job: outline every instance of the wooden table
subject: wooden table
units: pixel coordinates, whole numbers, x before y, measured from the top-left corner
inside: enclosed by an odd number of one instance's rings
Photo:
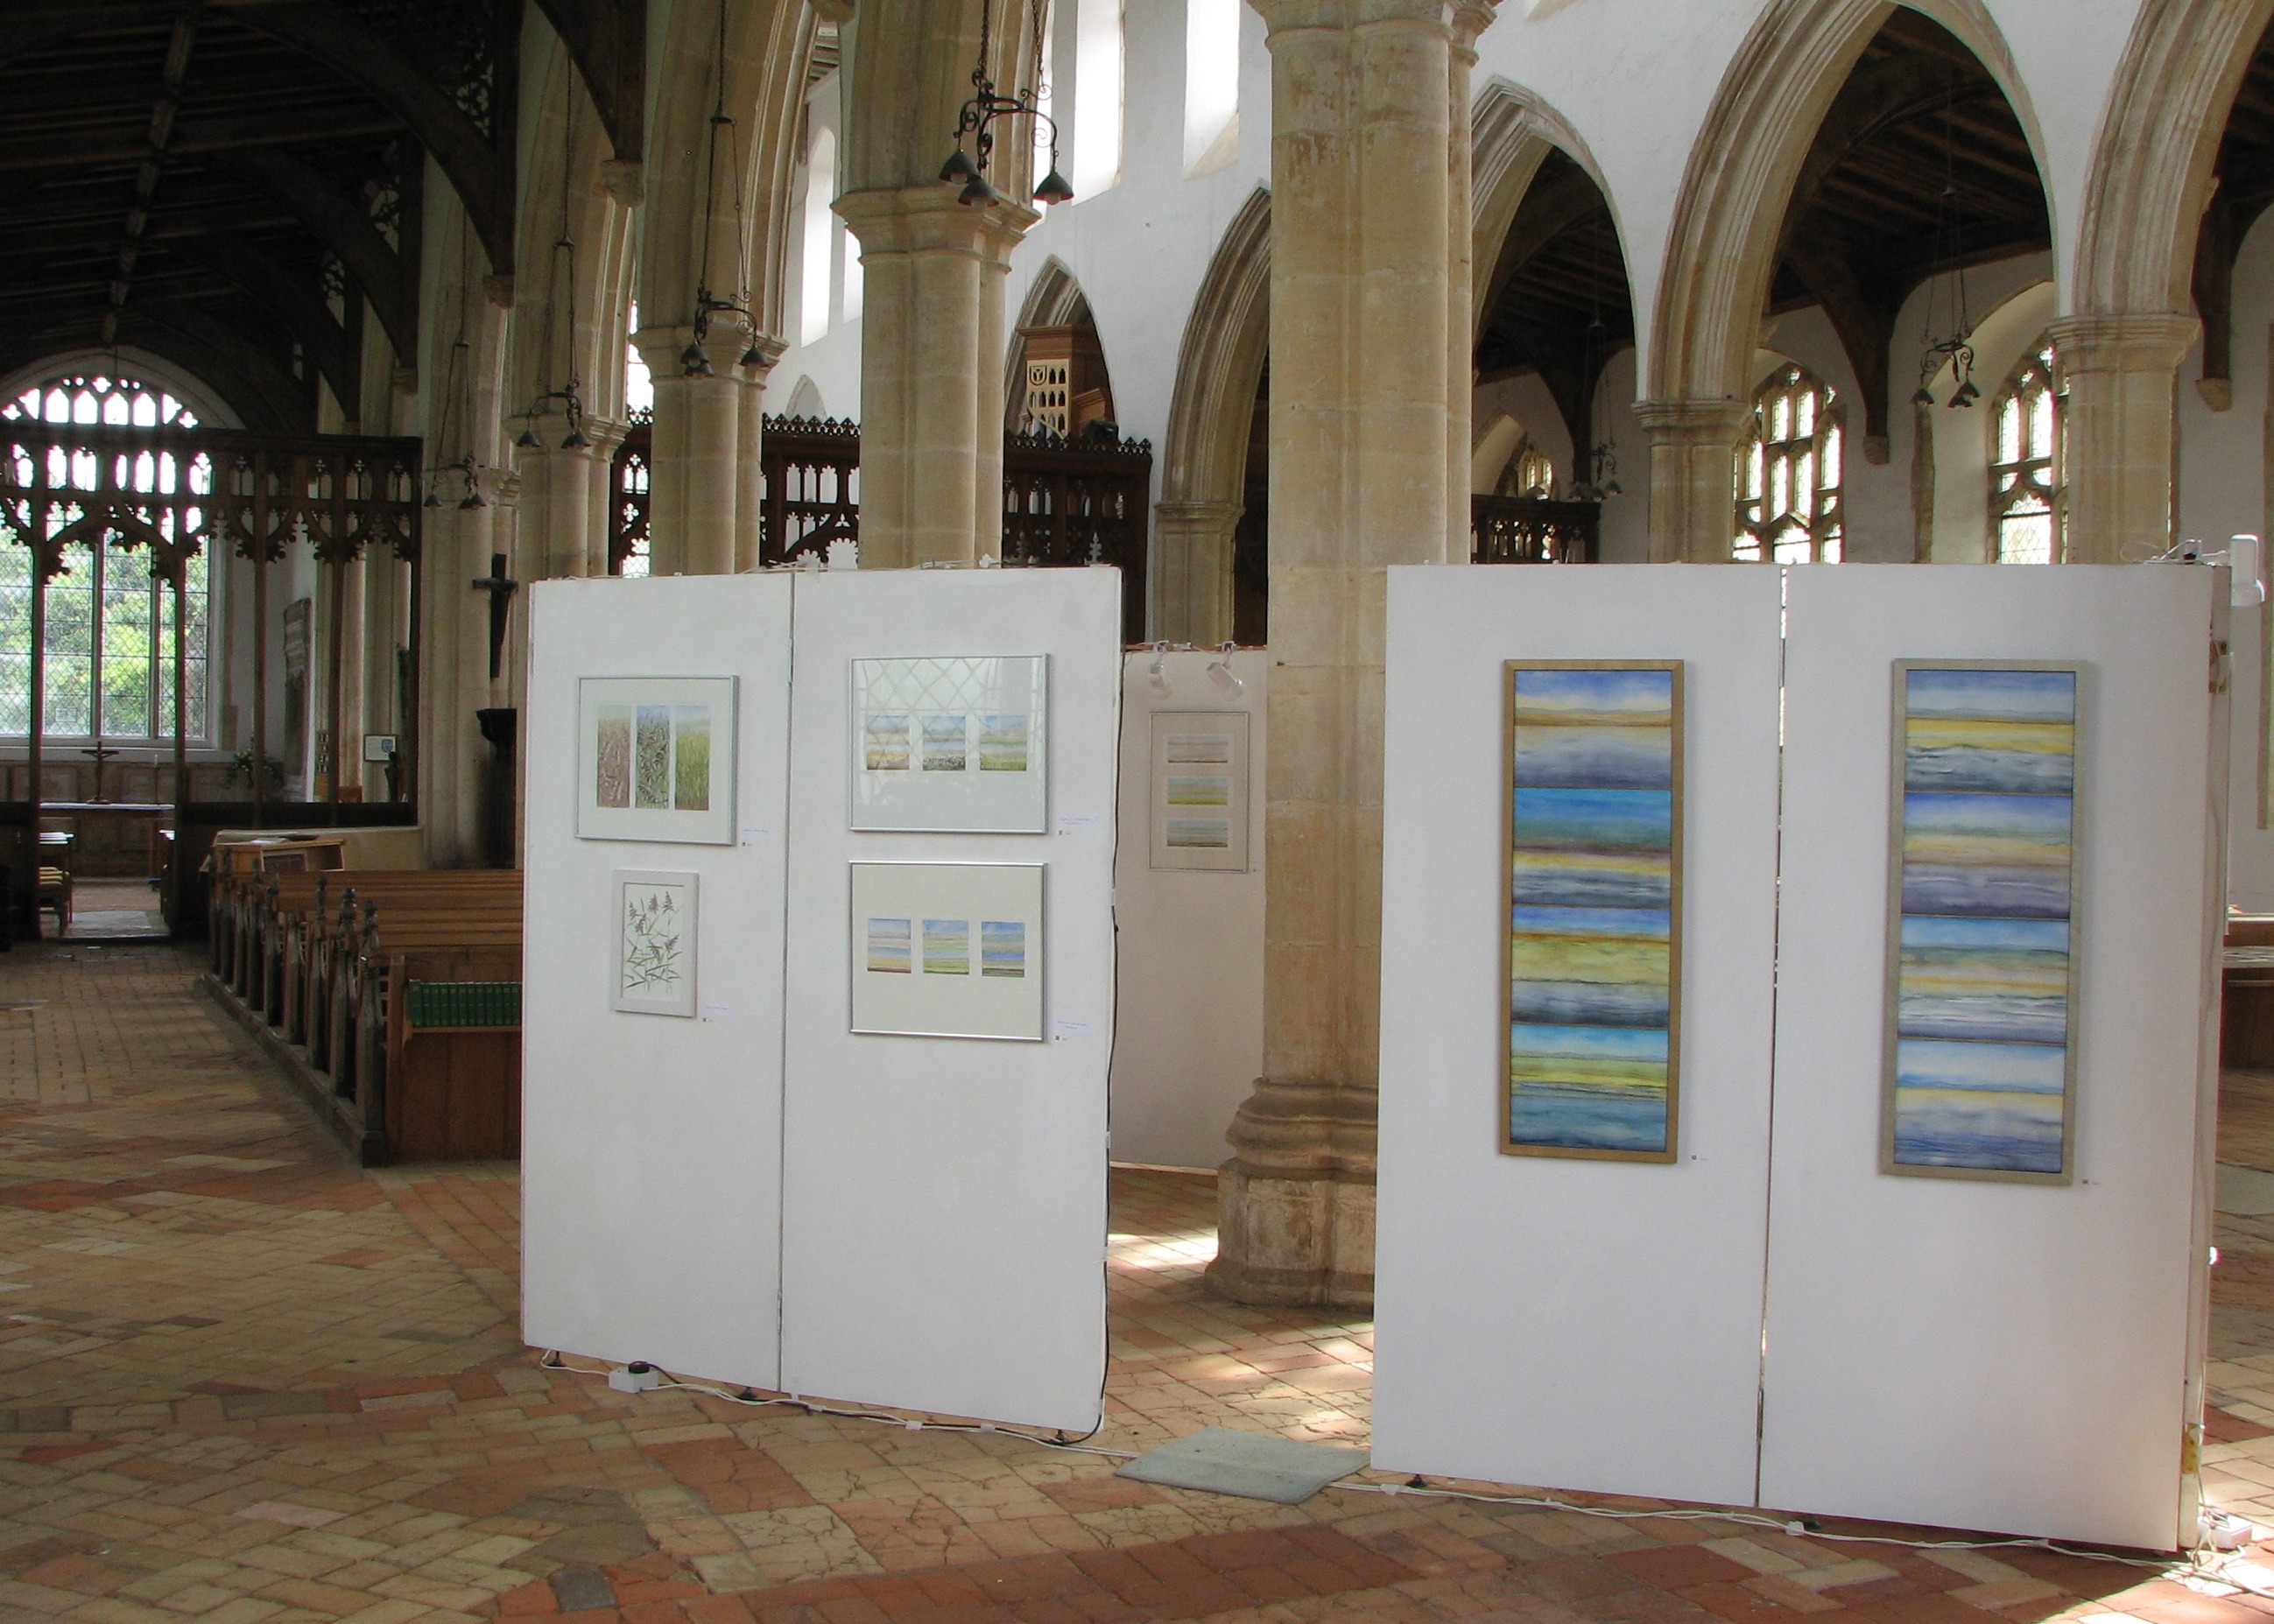
[[[169,820],[175,809],[169,803],[87,801],[80,802],[43,802],[39,809],[41,818],[72,819],[80,837],[74,850],[74,873],[77,877],[148,877],[155,873],[156,831],[162,822]]]

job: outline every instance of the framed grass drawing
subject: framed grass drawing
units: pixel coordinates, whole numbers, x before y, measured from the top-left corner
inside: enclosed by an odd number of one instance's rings
[[[1880,1170],[1890,1174],[2056,1184],[2073,1180],[2078,749],[2086,668],[2074,664],[1899,661],[1894,666],[1889,936]]]
[[[1502,669],[1507,748],[1504,774],[1506,1056],[1499,1132],[1503,1154],[1656,1162],[1675,1161],[1678,1114],[1683,835],[1683,666],[1680,661],[1509,661]]]
[[[855,861],[850,865],[851,1031],[861,1034],[1040,1041],[1043,1036],[1044,868],[1042,864]]]
[[[1157,870],[1245,872],[1249,868],[1250,779],[1248,713],[1243,711],[1159,711],[1151,716],[1149,796],[1149,867]]]
[[[578,837],[585,838],[731,846],[734,839],[737,679],[724,678],[584,678],[579,686]]]
[[[615,931],[614,976],[610,1008],[619,1011],[691,1018],[697,1014],[697,924],[698,876],[694,873],[620,870],[614,875]]]
[[[1033,655],[854,659],[850,664],[850,828],[856,831],[1039,833],[1047,831],[1047,656]]]

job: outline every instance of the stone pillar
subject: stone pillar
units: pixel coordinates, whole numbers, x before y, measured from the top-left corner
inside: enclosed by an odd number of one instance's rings
[[[689,327],[643,329],[634,339],[651,372],[654,388],[650,523],[652,575],[731,574],[735,568],[742,402],[746,390],[734,365],[748,342],[739,331],[723,325],[714,327],[704,342],[714,370],[712,376],[686,377],[681,357],[693,336]]]
[[[1466,357],[1454,374],[1455,197],[1466,194],[1467,117],[1451,117],[1456,53],[1467,44],[1442,0],[1260,0],[1273,58],[1270,495],[1273,678],[1268,774],[1264,1073],[1227,1134],[1235,1155],[1221,1169],[1219,1254],[1209,1274],[1216,1289],[1242,1302],[1363,1305],[1372,1298],[1378,1017],[1385,567],[1446,562],[1457,465],[1448,439],[1453,390],[1467,382]]]
[[[764,492],[762,451],[765,386],[773,366],[787,347],[781,341],[761,335],[749,345],[763,357],[757,363],[737,371],[742,391],[739,410],[738,487],[735,532],[735,569],[742,573],[760,568]]]
[[[1208,648],[1232,637],[1232,576],[1236,529],[1245,509],[1239,502],[1196,500],[1159,503],[1155,508],[1152,615],[1148,619],[1156,637]]]
[[[474,473],[489,501],[480,508],[462,508],[448,501],[429,513],[422,540],[422,655],[419,802],[426,861],[433,868],[475,866],[481,861],[483,771],[491,749],[481,735],[474,712],[494,703],[488,674],[489,597],[469,583],[488,575],[497,532],[497,502],[503,470],[480,466]]]
[[[863,567],[896,568],[1000,554],[1005,288],[1010,253],[1036,214],[1006,200],[983,208],[961,205],[949,184],[848,192],[834,206],[860,243],[863,267],[861,545]]]
[[[338,726],[334,745],[335,776],[343,801],[352,788],[360,799],[365,770],[360,742],[365,724],[365,598],[366,561],[362,554],[338,565],[336,635],[339,640],[337,714]]]
[[[2199,327],[2195,317],[2164,312],[2063,317],[2050,330],[2064,395],[2062,465],[2056,474],[2066,488],[2063,561],[2084,563],[2137,562],[2165,551],[2174,539],[2177,447],[2176,391],[2178,369]]]
[[[581,577],[590,573],[591,451],[561,447],[569,430],[566,418],[555,413],[536,419],[531,427],[541,444],[537,450],[524,450],[520,459],[519,532],[524,565],[536,577],[546,579]]]
[[[1750,402],[1723,398],[1643,402],[1635,408],[1650,441],[1649,558],[1654,562],[1720,562],[1730,560],[1736,532],[1735,450],[1752,407]]]
[[[584,575],[600,577],[609,573],[608,546],[615,493],[614,481],[615,454],[625,436],[626,425],[602,419],[587,417],[584,430],[593,444],[586,455],[586,562]]]

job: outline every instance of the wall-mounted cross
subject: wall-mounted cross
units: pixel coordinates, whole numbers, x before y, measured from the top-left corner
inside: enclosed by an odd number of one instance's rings
[[[507,554],[493,553],[489,576],[473,579],[471,583],[473,588],[490,593],[490,679],[494,681],[500,677],[510,600],[521,583],[506,576]]]

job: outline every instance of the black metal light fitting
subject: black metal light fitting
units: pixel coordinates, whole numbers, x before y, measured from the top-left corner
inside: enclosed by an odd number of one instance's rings
[[[955,147],[939,169],[940,180],[961,185],[957,199],[962,205],[984,207],[1001,200],[1001,194],[984,176],[994,146],[993,126],[998,121],[1026,117],[1035,120],[1037,131],[1047,126],[1050,139],[1050,167],[1031,196],[1043,206],[1073,200],[1075,192],[1058,169],[1058,127],[1051,117],[1042,110],[1035,90],[1022,88],[1013,96],[1000,94],[987,70],[992,0],[983,0],[977,57],[970,78],[975,94],[962,105],[954,133]],[[1042,54],[1043,14],[1038,0],[1032,6],[1034,41],[1037,61]],[[967,136],[976,155],[966,149]]]

